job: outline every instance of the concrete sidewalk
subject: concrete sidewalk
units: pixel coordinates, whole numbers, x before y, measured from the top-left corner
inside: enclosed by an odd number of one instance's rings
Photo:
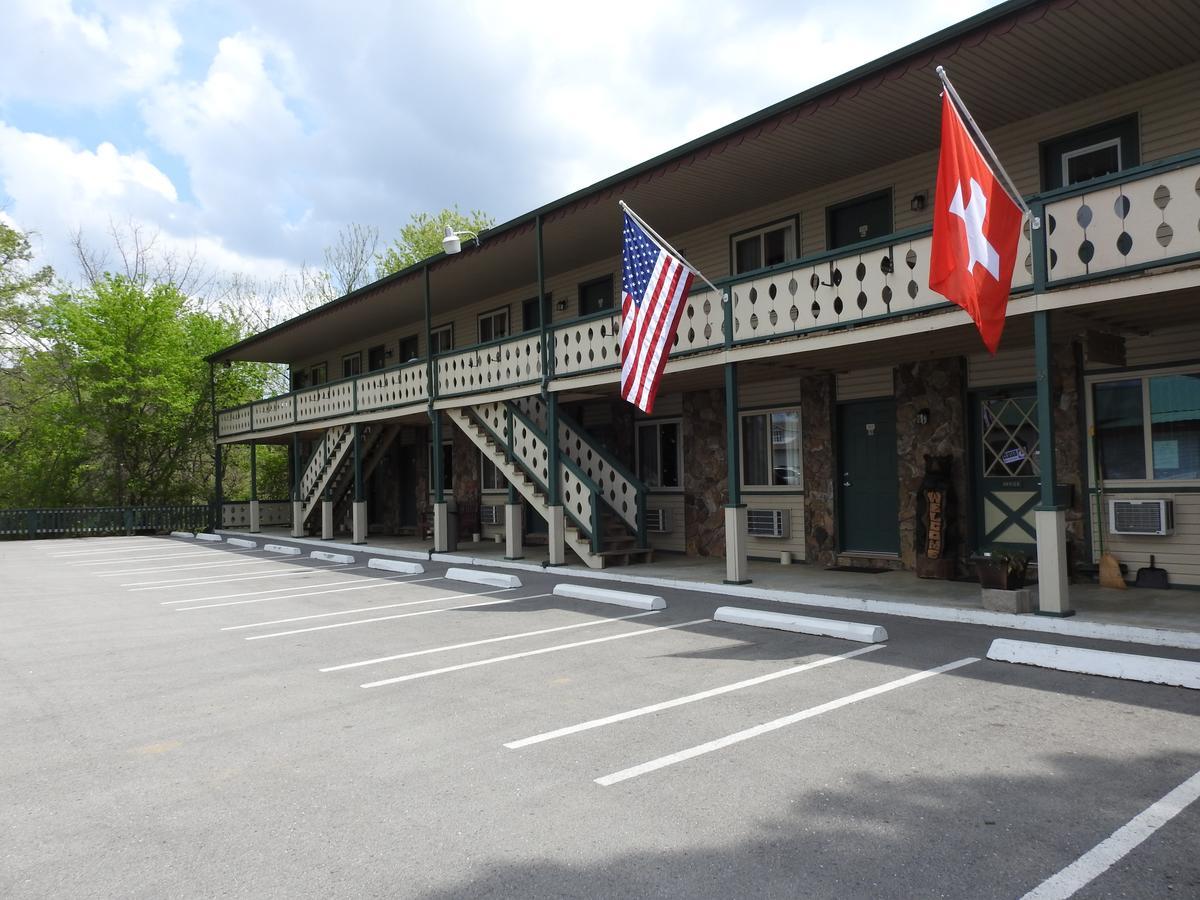
[[[724,559],[659,553],[653,563],[595,571],[576,561],[557,569],[574,577],[693,589],[802,605],[865,609],[920,618],[993,625],[1084,636],[1103,637],[1102,629],[1110,629],[1113,640],[1200,648],[1200,592],[1185,589],[1116,591],[1085,583],[1070,585],[1070,601],[1076,615],[1066,620],[983,611],[978,583],[921,579],[907,571],[890,571],[876,574],[827,570],[800,563],[788,565],[754,559],[750,563],[751,584],[743,586],[724,585]],[[335,547],[352,551],[504,567],[541,569],[548,559],[545,546],[526,546],[521,561],[505,561],[503,543],[461,541],[454,552],[431,554],[431,543],[414,537],[372,535],[366,545],[351,545],[348,535],[339,535],[331,542],[312,537],[291,539],[287,527],[270,526],[262,529],[262,538],[292,541],[317,548]],[[243,529],[224,529],[219,533],[245,536]],[[1141,632],[1167,632],[1159,636]],[[1036,599],[1037,585],[1030,585]]]

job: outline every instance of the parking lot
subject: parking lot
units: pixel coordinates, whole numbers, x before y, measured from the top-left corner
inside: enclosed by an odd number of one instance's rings
[[[520,587],[504,588],[447,579],[445,563],[423,562],[424,573],[408,575],[368,568],[365,554],[347,564],[174,538],[101,538],[0,544],[3,826],[2,896],[809,897],[1022,897],[1065,869],[1055,897],[1200,897],[1200,802],[1142,830],[1117,858],[1093,850],[1108,838],[1181,787],[1200,784],[1200,697],[1197,692],[988,661],[992,638],[1029,636],[998,629],[875,616],[890,637],[884,644],[862,644],[712,621],[720,596],[659,589],[669,608],[649,612],[553,595],[556,572],[518,572]],[[1196,660],[1195,652],[1060,638],[1057,643]],[[831,619],[865,622],[863,614],[804,610]]]

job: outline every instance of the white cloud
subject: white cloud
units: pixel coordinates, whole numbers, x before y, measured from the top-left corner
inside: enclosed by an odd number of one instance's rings
[[[4,14],[4,52],[0,54],[0,100],[15,99],[74,106],[108,103],[125,94],[139,92],[173,74],[182,38],[164,5],[143,4],[106,13],[77,11],[70,0],[6,0]]]

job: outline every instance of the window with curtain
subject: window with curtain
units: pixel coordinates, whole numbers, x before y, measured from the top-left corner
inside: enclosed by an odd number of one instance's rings
[[[804,484],[802,475],[800,411],[796,409],[787,409],[744,414],[741,418],[742,460],[742,484],[748,487],[785,487],[800,488]]]

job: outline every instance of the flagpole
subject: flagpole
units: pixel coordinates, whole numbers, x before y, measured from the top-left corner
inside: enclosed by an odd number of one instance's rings
[[[1024,200],[1012,179],[999,161],[998,157],[952,84],[943,66],[936,66],[936,72],[959,112],[966,119],[975,135],[990,157],[993,165],[1004,180],[1011,198],[1031,218],[1031,228],[1038,229],[1042,223]]]
[[[618,205],[666,249],[680,260],[709,287],[724,299],[724,291],[718,288],[701,272],[694,266],[677,250],[659,234],[621,199]]]

